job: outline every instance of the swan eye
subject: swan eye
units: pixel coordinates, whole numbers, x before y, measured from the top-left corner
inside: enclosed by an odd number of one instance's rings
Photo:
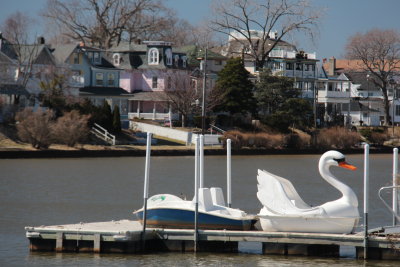
[[[339,159],[333,159],[338,163],[345,162],[345,158],[341,158]]]

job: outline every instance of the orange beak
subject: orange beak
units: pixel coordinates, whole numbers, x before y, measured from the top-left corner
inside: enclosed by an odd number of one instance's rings
[[[339,167],[345,168],[350,170],[354,170],[353,171],[357,169],[358,168],[352,165],[347,163],[348,162],[343,161],[341,162],[339,162]]]

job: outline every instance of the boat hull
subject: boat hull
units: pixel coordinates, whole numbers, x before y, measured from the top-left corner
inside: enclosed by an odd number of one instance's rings
[[[154,228],[163,228],[186,229],[194,229],[194,219],[195,213],[193,210],[162,208],[158,208],[154,209],[148,209],[146,215],[146,226]],[[198,229],[211,230],[249,230],[253,229],[254,225],[257,221],[256,219],[241,219],[229,218],[212,214],[200,212],[198,214]],[[142,224],[143,222],[143,211],[141,210],[134,213]]]
[[[353,232],[354,228],[357,226],[359,218],[337,217],[338,218],[310,217],[295,217],[259,215],[260,223],[263,231],[274,232],[294,232],[317,233],[347,234]]]

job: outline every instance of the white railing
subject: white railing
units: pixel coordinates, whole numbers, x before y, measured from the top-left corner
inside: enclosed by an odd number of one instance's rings
[[[116,143],[116,137],[107,131],[107,130],[96,123],[94,123],[94,125],[91,130],[91,133],[95,134],[98,137],[111,144],[111,145],[115,145]]]
[[[143,113],[132,112],[128,113],[128,118],[131,119],[138,118],[142,119],[155,120],[164,120],[165,118],[169,118],[169,113]],[[178,115],[179,114],[172,114],[172,120],[176,120],[179,118]]]
[[[269,57],[281,58],[285,58],[292,59],[296,58],[297,51],[294,51],[278,50],[274,50],[269,53]],[[316,53],[304,53],[304,58],[309,59],[316,59]]]
[[[335,91],[331,91],[319,90],[318,93],[318,97],[325,98],[349,98],[350,96],[350,92]]]

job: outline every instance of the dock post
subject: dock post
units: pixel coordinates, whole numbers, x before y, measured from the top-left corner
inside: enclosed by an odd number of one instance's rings
[[[101,251],[101,234],[94,234],[93,247],[93,252],[96,253],[100,253]]]
[[[147,205],[149,182],[150,161],[151,147],[151,143],[152,135],[149,131],[147,134],[146,159],[145,164],[145,169],[144,190],[144,196],[143,217],[143,221],[142,242],[142,249],[144,252],[145,248],[146,227],[147,211]]]
[[[200,154],[200,159],[199,164],[200,162],[199,171],[199,187],[202,188],[204,187],[204,135],[200,135],[200,146],[199,150]]]
[[[392,176],[393,182],[393,187],[392,205],[394,214],[398,215],[398,205],[397,189],[396,187],[398,183],[397,184],[398,165],[398,148],[394,148],[393,151],[393,178]],[[393,215],[393,226],[397,225],[397,220],[395,215]]]
[[[195,138],[195,181],[194,196],[195,202],[194,231],[194,252],[197,252],[198,246],[198,203],[199,179],[199,138],[197,135]]]
[[[232,204],[231,195],[231,139],[227,139],[227,206],[230,208]]]
[[[368,259],[368,208],[369,202],[368,204],[369,183],[369,145],[365,143],[364,152],[364,259]]]
[[[63,239],[64,235],[63,232],[57,232],[56,237],[56,249],[55,247],[56,252],[62,252],[63,250]]]

